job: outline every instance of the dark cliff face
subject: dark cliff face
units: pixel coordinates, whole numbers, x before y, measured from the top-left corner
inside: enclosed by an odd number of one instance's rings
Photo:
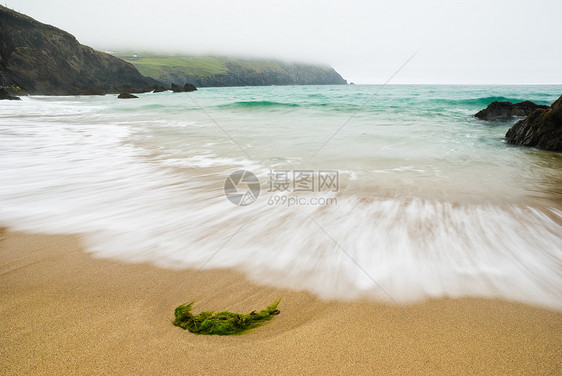
[[[18,86],[30,94],[57,95],[70,95],[116,93],[124,91],[133,92],[142,92],[159,83],[155,80],[144,77],[129,63],[110,55],[80,44],[71,34],[52,26],[41,23],[29,17],[4,7],[0,5],[0,86]]]

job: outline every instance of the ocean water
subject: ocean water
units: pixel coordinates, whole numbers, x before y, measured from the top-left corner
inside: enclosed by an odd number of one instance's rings
[[[562,310],[562,154],[506,145],[503,137],[513,122],[482,122],[471,116],[494,100],[523,101],[550,104],[562,94],[562,86],[348,86],[204,88],[194,93],[141,94],[136,100],[117,100],[115,96],[49,97],[34,96],[0,103],[0,225],[19,231],[83,234],[87,250],[95,256],[183,269],[235,268],[259,283],[309,291],[326,299],[372,299],[403,304],[434,297],[497,297]],[[225,183],[234,172],[229,188],[225,195]],[[247,171],[241,180],[238,171]]]

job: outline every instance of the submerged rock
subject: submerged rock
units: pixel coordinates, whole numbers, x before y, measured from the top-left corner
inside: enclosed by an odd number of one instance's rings
[[[545,109],[549,106],[542,105],[538,105],[532,102],[528,101],[519,102],[514,104],[507,101],[499,102],[501,101],[495,101],[491,103],[484,109],[475,114],[474,116],[482,120],[505,120],[517,116],[527,116],[532,113],[536,109]]]
[[[534,147],[545,150],[556,151],[562,151],[562,95],[549,107],[536,109],[526,118],[519,121],[508,130],[505,137],[507,143],[517,145]]]
[[[20,100],[22,99],[16,96],[13,96],[9,93],[7,89],[2,87],[1,89],[0,87],[0,100]]]
[[[122,93],[116,98],[121,99],[131,99],[138,98],[138,97],[130,93]]]

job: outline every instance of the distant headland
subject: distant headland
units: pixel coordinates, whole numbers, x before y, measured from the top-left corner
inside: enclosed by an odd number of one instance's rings
[[[12,95],[23,94],[48,95],[90,95],[125,92],[136,93],[149,91],[175,83],[183,86],[187,83],[199,86],[248,86],[281,85],[342,84],[347,83],[332,67],[280,62],[273,60],[248,60],[212,57],[186,57],[126,56],[122,58],[98,51],[79,43],[74,36],[56,27],[39,22],[32,18],[0,5],[0,86],[8,89]]]
[[[115,55],[132,64],[145,76],[155,79],[167,85],[188,82],[200,87],[292,85],[332,85],[347,84],[346,80],[330,66],[293,63],[270,59],[255,59],[214,56],[190,56],[168,55],[149,53],[117,53]]]

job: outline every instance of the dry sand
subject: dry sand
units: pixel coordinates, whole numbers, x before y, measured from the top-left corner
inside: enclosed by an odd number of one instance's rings
[[[198,272],[167,270],[144,264],[128,264],[93,258],[82,250],[79,237],[34,235],[4,232],[0,237],[0,291],[1,305],[0,374],[13,375],[68,374],[303,375],[430,375],[517,375],[562,375],[562,313],[505,301],[477,299],[441,299],[404,307],[366,302],[325,302],[305,293],[259,286],[248,281],[240,274],[227,270]],[[278,297],[282,297],[281,314],[270,323],[238,337],[198,336],[172,326],[173,308],[189,300],[197,300],[200,309],[246,311],[262,309]]]

